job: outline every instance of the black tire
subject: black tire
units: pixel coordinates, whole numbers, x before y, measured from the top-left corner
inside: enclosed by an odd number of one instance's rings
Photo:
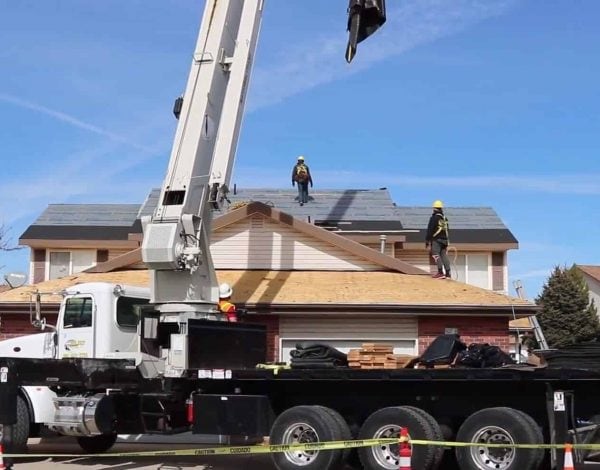
[[[404,408],[411,409],[422,416],[428,423],[430,427],[431,433],[427,440],[441,442],[445,440],[440,426],[434,417],[425,411],[419,408],[410,406],[404,406]],[[441,446],[434,446],[434,458],[430,467],[431,470],[437,470],[440,466],[444,455],[445,449]]]
[[[31,419],[28,406],[23,396],[17,395],[17,423],[6,427],[5,432],[10,435],[4,437],[4,444],[8,450],[20,452],[26,450],[31,427]]]
[[[278,416],[272,426],[270,436],[271,445],[290,444],[297,442],[323,442],[345,440],[340,425],[330,412],[326,412],[323,406],[296,406],[285,411]],[[278,470],[336,470],[343,467],[344,448],[335,450],[317,451],[312,453],[300,452],[284,452],[271,454],[272,460]]]
[[[315,406],[321,409],[325,413],[329,414],[332,418],[338,425],[339,435],[341,436],[341,440],[347,441],[352,440],[353,437],[349,427],[346,421],[340,413],[333,409],[327,407],[321,406]],[[352,448],[343,449],[342,458],[342,464],[346,463],[350,455]]]
[[[492,442],[501,443],[511,440],[516,444],[541,444],[543,440],[537,426],[532,427],[531,422],[523,416],[523,413],[511,408],[499,407],[485,409],[472,414],[461,426],[457,434],[457,442],[475,442],[487,439]],[[461,470],[478,470],[483,465],[488,465],[496,460],[503,470],[536,470],[539,466],[540,451],[536,449],[516,449],[505,451],[501,449],[486,449],[473,447],[457,447],[455,451],[458,464]],[[487,431],[487,435],[480,435]]]
[[[80,447],[87,453],[101,453],[105,452],[111,448],[116,441],[117,437],[116,432],[111,434],[105,434],[93,436],[81,436],[77,437],[77,441]]]
[[[530,427],[531,435],[531,439],[535,442],[540,444],[544,443],[544,438],[543,433],[540,427],[536,421],[528,414],[518,409],[514,409],[514,413],[515,412],[520,415],[527,422]],[[536,449],[537,457],[536,463],[535,463],[533,468],[537,469],[541,468],[542,463],[545,457],[545,449]]]
[[[369,439],[386,437],[378,433],[387,426],[407,427],[411,439],[427,440],[431,438],[433,432],[429,423],[421,414],[410,407],[399,406],[380,409],[369,416],[361,428],[358,439]],[[398,445],[388,446],[377,446],[358,449],[360,460],[365,470],[390,470],[399,467],[398,452]],[[437,451],[433,446],[413,446],[411,464],[413,468],[421,470],[431,470],[431,466],[436,459]]]

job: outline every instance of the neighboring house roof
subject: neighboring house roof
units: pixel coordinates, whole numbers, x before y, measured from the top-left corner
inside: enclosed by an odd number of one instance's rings
[[[295,218],[284,212],[259,202],[251,202],[215,219],[212,225],[213,232],[256,214],[260,214],[278,223],[287,225],[302,233],[343,249],[348,252],[379,265],[383,268],[408,274],[429,274],[424,271],[408,263],[381,253],[359,243],[328,231],[322,228]],[[87,270],[87,272],[107,272],[137,264],[142,261],[140,248],[95,266]]]
[[[296,312],[309,313],[313,312],[350,313],[354,311],[380,311],[384,313],[438,314],[467,313],[483,315],[497,314],[510,317],[514,314],[518,317],[535,314],[536,306],[526,301],[449,280],[442,281],[423,276],[414,276],[391,272],[363,272],[341,271],[337,272],[299,271],[221,271],[216,272],[220,282],[228,282],[234,287],[234,302],[244,302],[245,306],[257,311],[267,309],[276,313]],[[74,285],[85,282],[107,282],[138,286],[148,286],[149,278],[146,269],[105,273],[83,273],[40,283],[35,286],[25,286],[0,294],[0,304],[28,303],[32,290],[37,289],[42,292],[58,292]],[[60,295],[43,297],[44,302],[60,302]]]
[[[50,204],[35,222],[27,228],[20,238],[22,244],[28,240],[40,239],[55,240],[89,239],[100,240],[127,240],[132,225],[135,221],[140,207],[140,204]]]
[[[592,278],[597,281],[600,282],[600,266],[592,265],[576,265],[578,269]]]

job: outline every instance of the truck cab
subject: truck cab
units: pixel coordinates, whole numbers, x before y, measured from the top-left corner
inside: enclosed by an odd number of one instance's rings
[[[136,287],[102,283],[84,283],[68,289],[62,303],[56,328],[57,358],[79,357],[102,358],[111,356],[115,353],[132,353],[132,359],[139,351],[139,337],[137,333],[139,307],[149,302],[149,293],[147,289]]]
[[[40,358],[108,358],[113,357],[139,359],[138,308],[149,302],[150,294],[148,289],[139,287],[98,282],[79,284],[67,289],[62,300],[56,326],[45,325],[43,320],[37,323],[43,325],[44,332],[8,339],[0,342],[0,356],[5,357]],[[33,437],[38,434],[40,424],[52,422],[55,410],[53,399],[57,396],[50,388],[42,386],[22,386],[19,393],[19,420],[13,431],[13,442],[20,447],[25,447],[28,437]]]

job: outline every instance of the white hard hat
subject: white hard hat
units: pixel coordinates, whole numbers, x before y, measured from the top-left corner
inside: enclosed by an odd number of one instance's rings
[[[232,287],[227,283],[221,283],[219,287],[219,297],[222,298],[226,298],[231,297],[231,296],[233,292]]]

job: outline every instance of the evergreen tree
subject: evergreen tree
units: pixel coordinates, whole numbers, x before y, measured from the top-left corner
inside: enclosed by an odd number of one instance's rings
[[[600,324],[598,319],[596,306],[589,300],[589,289],[580,271],[574,265],[570,268],[556,266],[544,285],[541,295],[536,298],[536,302],[542,309],[537,318],[550,348],[560,348],[570,345],[594,339],[600,331]]]

